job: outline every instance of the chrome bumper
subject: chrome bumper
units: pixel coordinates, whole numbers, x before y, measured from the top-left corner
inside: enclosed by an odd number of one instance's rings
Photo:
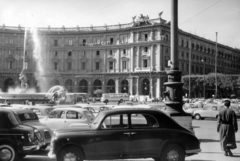
[[[193,154],[196,153],[194,154],[199,153],[201,152],[201,149],[195,149],[191,150],[187,150],[185,151],[187,155],[188,154]]]
[[[51,150],[50,150],[48,154],[48,157],[52,159],[56,159],[56,155],[52,153],[54,152]]]
[[[23,146],[23,151],[30,151],[39,150],[40,148],[40,146],[38,145],[34,145],[30,146]]]

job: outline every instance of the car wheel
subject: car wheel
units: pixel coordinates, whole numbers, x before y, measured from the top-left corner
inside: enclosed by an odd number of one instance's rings
[[[201,118],[200,114],[195,114],[195,119],[197,120],[201,120]]]
[[[185,155],[184,151],[179,145],[175,144],[170,144],[165,147],[164,148],[162,151],[159,161],[184,161],[185,159]]]
[[[18,157],[16,156],[18,156],[16,151],[14,147],[10,144],[2,144],[4,145],[0,145],[0,160],[3,161],[16,161]]]
[[[71,161],[69,160],[74,161],[72,160],[77,161],[83,161],[83,155],[80,149],[74,146],[66,146],[68,147],[64,147],[58,152],[57,157],[57,161]]]

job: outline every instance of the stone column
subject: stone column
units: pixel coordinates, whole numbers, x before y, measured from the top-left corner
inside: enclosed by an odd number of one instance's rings
[[[91,97],[93,86],[91,79],[88,79],[88,93]]]
[[[106,93],[106,81],[103,77],[102,83],[102,87],[103,93]]]
[[[129,78],[129,91],[130,95],[133,95],[133,79],[132,78],[133,77]]]
[[[116,78],[115,83],[115,89],[116,93],[119,93],[119,78]]]
[[[131,47],[130,54],[130,68],[129,66],[130,70],[129,72],[133,72],[134,70],[134,47]]]
[[[103,54],[103,63],[104,69],[103,67],[103,72],[107,72],[107,63],[108,65],[107,60],[107,48]]]
[[[139,91],[139,77],[137,77],[136,80],[136,94],[138,97],[140,92]]]
[[[140,59],[139,61],[140,57],[140,47],[138,45],[136,49],[138,50],[136,51],[137,57],[136,67],[139,71],[140,67]]]
[[[118,57],[118,68],[117,66],[118,70],[116,71],[121,72],[121,52],[119,48],[118,50],[118,54],[119,52]]]

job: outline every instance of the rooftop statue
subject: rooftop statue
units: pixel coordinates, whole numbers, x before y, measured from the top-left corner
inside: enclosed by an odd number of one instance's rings
[[[143,16],[143,14],[139,14],[141,15],[137,17],[139,18],[136,19],[136,16],[132,17],[133,21],[133,27],[144,25],[152,25],[152,24],[149,20],[149,16],[147,15],[148,16]]]

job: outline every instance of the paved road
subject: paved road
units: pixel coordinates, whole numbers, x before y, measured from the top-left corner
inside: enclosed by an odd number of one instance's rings
[[[219,140],[219,136],[217,132],[216,131],[216,120],[212,120],[208,119],[210,120],[204,120],[196,121],[198,120],[193,120],[193,125],[195,129],[196,136],[200,139],[202,152],[200,154],[192,156],[186,158],[186,161],[239,161],[240,159],[240,131],[236,134],[236,137],[238,149],[234,150],[233,151],[234,157],[227,157],[223,155],[223,153],[220,148]],[[36,152],[30,155],[26,156],[27,157],[22,160],[25,161],[56,161],[47,157],[47,155],[48,151],[46,150],[44,151]],[[154,161],[151,159],[137,159],[139,160],[134,159],[134,160],[135,161]],[[240,120],[238,120],[238,125],[240,130],[240,121]],[[119,160],[117,161],[133,161],[133,160]]]

